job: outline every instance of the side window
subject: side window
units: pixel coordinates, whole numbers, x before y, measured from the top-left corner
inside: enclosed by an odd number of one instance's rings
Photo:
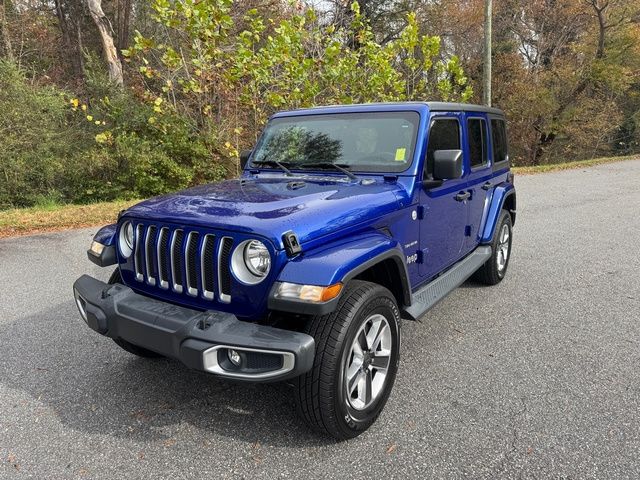
[[[488,157],[486,131],[486,125],[484,119],[472,118],[467,121],[468,138],[470,161],[471,168],[477,167],[487,163]]]
[[[505,124],[504,120],[496,119],[492,119],[491,122],[492,140],[494,159],[494,163],[501,162],[508,159],[508,148]]]
[[[438,150],[455,150],[460,149],[460,126],[457,118],[438,118],[433,121],[430,128],[428,140],[427,153],[425,167],[425,178],[431,177],[433,173],[433,166],[434,162],[433,157],[434,152]]]

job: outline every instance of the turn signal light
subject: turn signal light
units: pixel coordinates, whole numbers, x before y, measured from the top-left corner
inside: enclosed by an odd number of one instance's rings
[[[277,288],[275,296],[278,298],[296,299],[314,303],[322,303],[336,298],[340,293],[344,284],[339,283],[329,286],[304,285],[282,282]]]

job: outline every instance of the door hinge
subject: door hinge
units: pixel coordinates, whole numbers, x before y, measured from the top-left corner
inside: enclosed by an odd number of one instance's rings
[[[425,208],[423,205],[419,205],[416,210],[417,212],[417,219],[419,220],[423,220],[425,216]]]
[[[471,227],[470,225],[466,225],[465,227],[464,234],[465,236],[470,237],[471,235]]]

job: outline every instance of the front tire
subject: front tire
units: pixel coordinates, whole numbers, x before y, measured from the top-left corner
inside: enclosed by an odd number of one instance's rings
[[[113,339],[116,344],[126,351],[137,356],[145,358],[162,358],[162,355],[131,343],[121,338],[117,338]],[[117,269],[113,272],[108,281],[109,284],[123,284],[121,274],[119,268],[115,268]]]
[[[400,314],[393,295],[385,288],[376,284],[355,280],[348,284],[335,311],[328,315],[313,317],[306,326],[306,332],[314,337],[317,346],[313,369],[296,380],[296,404],[301,415],[312,428],[340,440],[356,437],[369,428],[377,419],[388,399],[395,381],[399,360],[400,337],[399,326]]]

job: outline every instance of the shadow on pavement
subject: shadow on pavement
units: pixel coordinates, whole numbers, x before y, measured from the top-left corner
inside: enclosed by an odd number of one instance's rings
[[[167,439],[171,434],[166,427],[188,424],[217,436],[226,436],[248,442],[259,442],[266,445],[302,447],[334,443],[330,439],[319,436],[308,430],[296,414],[289,387],[283,384],[252,385],[228,382],[203,373],[190,370],[177,361],[162,359],[151,360],[138,358],[122,350],[109,339],[94,333],[83,324],[72,302],[68,301],[45,311],[0,327],[0,350],[2,354],[0,366],[0,382],[11,388],[23,391],[35,400],[48,406],[65,426],[83,432],[152,441]]]

